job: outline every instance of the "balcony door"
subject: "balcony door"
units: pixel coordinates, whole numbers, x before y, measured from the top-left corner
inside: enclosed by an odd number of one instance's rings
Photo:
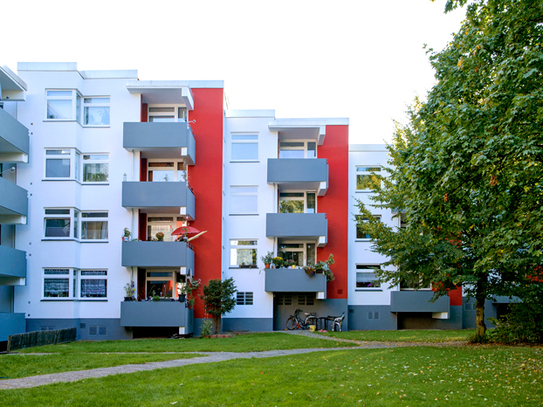
[[[170,234],[176,229],[187,224],[183,217],[178,216],[154,214],[149,214],[147,217],[147,235],[149,240],[157,240],[156,234],[160,232],[164,234],[164,241],[175,241],[177,237]]]
[[[305,266],[311,264],[315,264],[316,258],[316,246],[314,242],[309,243],[301,242],[296,242],[280,239],[278,246],[278,256],[283,258],[284,261],[290,261],[295,266]]]
[[[149,105],[148,110],[148,122],[182,122],[187,120],[187,109],[183,107],[167,105]]]
[[[145,287],[146,291],[145,292],[146,298],[157,296],[164,298],[179,298],[179,290],[181,289],[182,285],[186,283],[185,279],[186,277],[178,272],[169,270],[147,270],[146,273]]]

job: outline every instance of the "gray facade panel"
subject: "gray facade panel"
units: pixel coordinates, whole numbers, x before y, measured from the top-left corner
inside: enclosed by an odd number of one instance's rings
[[[397,330],[397,315],[390,310],[390,306],[386,305],[366,305],[362,306],[349,306],[349,330]]]
[[[323,235],[327,240],[327,227],[328,225],[325,213],[266,213],[266,236],[269,237],[306,239],[315,239]]]
[[[328,182],[328,165],[326,159],[282,159],[268,159],[267,180],[268,183],[278,183],[319,182]]]
[[[4,218],[6,218],[5,223],[11,223],[7,218],[14,215],[17,216],[27,216],[28,212],[28,199],[26,190],[5,179],[0,176],[0,223],[4,223]]]
[[[26,332],[25,313],[0,313],[0,341],[7,341],[10,335],[22,333]]]
[[[109,340],[132,339],[132,331],[125,328],[120,325],[120,319],[88,319],[82,318],[80,319],[27,319],[26,324],[26,332],[46,330],[55,330],[76,327],[77,332],[76,336],[77,340]]]
[[[24,154],[28,155],[29,151],[29,140],[28,129],[3,109],[0,109],[0,159],[2,154],[7,153]]]
[[[224,332],[241,331],[256,332],[271,332],[273,329],[273,318],[221,318],[222,330]]]
[[[187,326],[189,321],[189,316],[193,311],[185,307],[185,303],[177,301],[126,301],[121,303],[121,320],[120,325],[124,327],[186,327],[186,333],[192,333],[192,326]]]
[[[185,267],[189,270],[194,270],[194,253],[185,242],[170,242],[148,241],[128,241],[122,243],[122,266],[127,267],[140,267],[144,268],[151,267],[174,267],[176,268]]]
[[[439,329],[443,330],[448,329],[462,329],[463,324],[462,317],[462,306],[450,306],[449,319],[436,319],[432,318],[432,313],[420,312],[412,312],[398,313],[398,329]]]
[[[14,249],[4,246],[0,246],[0,285],[2,285],[2,278],[9,277],[25,278],[26,276],[27,265],[26,260],[26,252],[19,250]]]
[[[265,292],[324,292],[326,297],[327,280],[325,274],[317,274],[311,277],[307,275],[303,269],[273,269],[265,269]]]
[[[476,310],[475,308],[476,302],[474,298],[463,297],[463,304],[462,327],[465,329],[472,329],[476,328]],[[494,325],[490,322],[489,318],[498,318],[499,314],[499,307],[507,304],[497,302],[493,302],[490,300],[485,300],[485,306],[484,321],[487,327],[494,327]]]
[[[195,164],[195,139],[191,129],[188,123],[184,122],[158,123],[154,122],[125,122],[123,128],[123,146],[125,149],[139,151],[156,151],[174,148],[187,148],[187,158],[190,165]]]
[[[391,292],[391,312],[449,312],[450,304],[450,298],[447,296],[439,297],[436,301],[431,302],[434,292],[432,291],[424,291],[421,290],[417,291],[395,291]]]
[[[187,215],[192,219],[195,219],[195,198],[193,193],[187,186],[187,182],[146,182],[124,181],[122,184],[122,206],[126,208],[154,208],[185,207]]]

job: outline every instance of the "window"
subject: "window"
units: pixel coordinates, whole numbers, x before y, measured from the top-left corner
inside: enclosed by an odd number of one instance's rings
[[[110,97],[84,97],[83,100],[83,125],[88,126],[108,126],[110,123]]]
[[[80,157],[80,153],[72,149],[47,149],[45,152],[45,179],[79,179],[78,168],[80,167],[76,164]]]
[[[402,277],[400,281],[400,290],[431,290],[431,284],[424,282],[420,275],[412,274]]]
[[[108,236],[108,212],[81,212],[81,240],[107,240]]]
[[[148,164],[148,182],[186,182],[186,173],[184,163],[183,161],[173,161],[169,162],[159,161],[149,161]]]
[[[231,160],[236,161],[254,161],[258,160],[258,134],[232,134],[231,151]]]
[[[290,294],[276,294],[275,296],[277,303],[277,305],[288,305],[288,306],[292,305],[292,295]]]
[[[379,174],[374,174],[380,172],[381,168],[377,166],[373,167],[360,167],[356,167],[356,191],[370,191],[380,187],[380,183]]]
[[[357,221],[356,230],[356,239],[361,240],[367,240],[371,239],[371,236],[363,231],[362,227],[359,224],[360,221],[364,222],[369,220],[361,215],[355,215],[356,223]],[[374,215],[375,220],[380,220],[381,216],[379,215]]]
[[[307,243],[291,242],[285,241],[280,239],[278,246],[278,256],[283,258],[283,260],[288,262],[294,266],[303,266],[313,264],[315,264],[316,256],[316,247],[315,243]]]
[[[82,270],[71,268],[45,268],[44,273],[43,298],[80,299],[107,298],[107,270]]]
[[[356,289],[380,289],[381,285],[377,280],[375,273],[375,271],[380,269],[380,265],[356,265]]]
[[[83,182],[91,183],[108,182],[109,178],[108,164],[109,154],[83,154],[83,176],[82,178]]]
[[[157,296],[165,298],[178,298],[178,290],[182,285],[186,284],[185,277],[178,272],[174,271],[155,270],[157,271],[146,271],[146,294],[147,298]]]
[[[257,268],[257,240],[240,240],[230,239],[230,267],[249,268]]]
[[[281,141],[279,144],[279,158],[316,158],[316,142],[298,141]]]
[[[108,212],[81,212],[77,209],[73,208],[46,208],[44,220],[44,238],[55,240],[61,239],[102,240],[107,240],[108,236]]]
[[[149,106],[148,113],[148,122],[181,122],[187,120],[187,110],[185,107],[171,106],[158,106]]]
[[[279,213],[316,213],[316,192],[281,192],[279,195]]]
[[[314,305],[315,298],[314,294],[306,294],[308,295],[303,294],[302,295],[298,295],[298,305],[305,305],[307,306]]]
[[[239,292],[238,290],[237,295],[237,305],[253,305],[253,292]]]
[[[172,236],[171,233],[178,227],[182,226],[186,226],[186,221],[184,221],[183,217],[177,217],[164,215],[164,216],[152,214],[147,216],[147,234],[148,240],[156,239],[156,234],[160,232],[164,233],[164,241],[175,241],[178,236]]]
[[[77,90],[46,90],[46,119],[51,120],[75,120],[80,121],[81,96]]]
[[[230,186],[230,214],[258,214],[258,186]]]

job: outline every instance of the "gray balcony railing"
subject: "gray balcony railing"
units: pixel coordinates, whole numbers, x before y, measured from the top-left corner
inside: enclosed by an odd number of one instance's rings
[[[120,325],[124,327],[184,327],[184,333],[188,334],[193,332],[193,310],[185,307],[185,303],[177,301],[126,301],[121,303],[121,318]]]
[[[317,190],[320,196],[324,195],[328,188],[328,176],[329,168],[326,159],[268,159],[267,176],[267,183],[272,184],[288,185],[291,188],[310,190]]]
[[[391,292],[391,312],[421,312],[444,313],[448,313],[450,309],[450,300],[448,296],[439,297],[435,302],[431,302],[434,292],[432,291],[420,290],[408,291],[395,291]]]
[[[28,163],[29,145],[29,140],[28,129],[9,114],[4,109],[0,109],[0,162],[24,163]]]
[[[169,242],[147,241],[127,241],[122,243],[122,266],[127,267],[157,267],[186,268],[187,274],[191,274],[194,269],[194,251],[184,242]]]
[[[172,211],[186,215],[190,220],[195,220],[195,199],[194,194],[186,182],[133,182],[125,181],[122,185],[122,206],[126,208],[136,208],[141,209],[146,213],[146,209],[151,210],[160,209],[165,213]]]
[[[28,212],[28,199],[26,190],[5,179],[0,176],[0,224],[20,224],[18,225],[26,224],[26,220]]]
[[[26,277],[27,266],[26,257],[26,252],[4,246],[0,246],[0,285],[20,285],[24,284],[24,280]]]
[[[146,157],[153,158],[153,152],[163,155],[164,153],[172,155],[172,151],[179,149],[182,157],[186,157],[188,165],[195,165],[195,139],[189,124],[185,122],[167,122],[163,123],[155,122],[125,122],[123,129],[123,147],[128,150],[141,151],[147,152]]]
[[[328,232],[327,226],[328,226],[326,215],[322,213],[311,214],[305,213],[266,213],[266,237],[288,238],[300,240],[317,240],[320,246],[326,244]]]
[[[326,296],[327,281],[325,274],[317,274],[313,276],[307,275],[303,269],[265,269],[265,292],[324,292],[324,299]]]

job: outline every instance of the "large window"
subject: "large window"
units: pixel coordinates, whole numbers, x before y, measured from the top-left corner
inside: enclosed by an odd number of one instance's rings
[[[178,291],[182,285],[186,284],[186,278],[179,273],[174,271],[155,270],[146,272],[146,298],[157,296],[165,298],[178,298]]]
[[[74,208],[46,208],[44,220],[44,235],[45,239],[59,240],[72,239],[87,241],[89,240],[96,241],[106,241],[108,238],[108,211],[86,211],[82,212]]]
[[[364,222],[368,221],[368,218],[366,218],[362,215],[356,215],[355,218],[357,222],[356,229],[356,239],[361,240],[370,240],[371,236],[364,231],[363,230],[363,229],[359,224],[360,221]],[[378,220],[382,217],[379,215],[374,215],[375,220]]]
[[[83,125],[90,126],[108,126],[110,123],[110,97],[85,97],[83,100]]]
[[[107,270],[83,270],[71,268],[44,268],[43,289],[43,297],[50,299],[100,299],[107,298]]]
[[[380,186],[380,180],[378,174],[381,170],[381,167],[375,166],[360,166],[356,168],[356,191],[370,191],[374,190]]]
[[[281,192],[279,195],[279,213],[316,213],[316,192]]]
[[[230,267],[251,268],[257,268],[257,240],[240,240],[230,239]]]
[[[283,258],[288,264],[295,266],[304,266],[314,264],[316,263],[316,247],[315,243],[309,243],[291,242],[280,239],[278,246],[278,256]]]
[[[109,162],[108,164],[109,154],[83,154],[83,176],[82,178],[83,182],[94,183],[109,182]]]
[[[231,136],[232,140],[231,145],[231,161],[254,161],[258,160],[258,134],[232,134]]]
[[[238,215],[239,214],[258,214],[258,186],[230,186],[230,214]]]
[[[79,121],[80,117],[81,95],[75,90],[46,90],[46,119],[51,120],[75,120]]]
[[[300,141],[281,141],[279,144],[279,158],[316,158],[317,154],[316,146],[316,142]]]
[[[173,106],[153,105],[148,107],[148,122],[181,122],[187,120],[187,110],[185,107]]]
[[[381,285],[377,280],[375,273],[376,270],[380,269],[380,265],[356,265],[356,289],[380,289]]]
[[[183,161],[148,161],[148,182],[182,182],[186,181],[186,172],[185,167]]]
[[[181,226],[186,226],[186,222],[183,217],[176,217],[169,215],[152,214],[147,216],[147,235],[149,240],[156,240],[156,234],[160,232],[164,234],[163,241],[173,241],[179,236],[172,236],[171,233],[177,228]]]

